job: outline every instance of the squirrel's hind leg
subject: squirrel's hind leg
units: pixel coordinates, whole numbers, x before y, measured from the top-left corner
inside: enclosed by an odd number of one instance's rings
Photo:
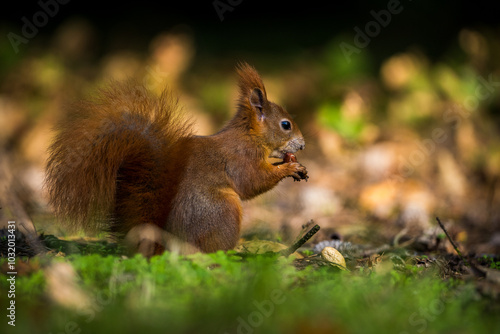
[[[201,190],[192,194],[186,198],[177,198],[177,203],[174,204],[174,209],[169,218],[168,229],[179,238],[194,246],[200,251],[207,253],[214,252],[218,250],[226,250],[233,249],[236,245],[239,239],[240,228],[242,216],[242,211],[240,198],[233,189],[228,188],[225,188],[210,192],[211,196],[206,196],[206,192]]]

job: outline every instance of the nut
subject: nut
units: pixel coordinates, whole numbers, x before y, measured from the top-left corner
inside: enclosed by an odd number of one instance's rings
[[[336,249],[332,247],[324,247],[322,251],[321,252],[322,257],[327,261],[334,265],[335,265],[344,270],[346,270],[347,269],[345,260],[342,254]]]
[[[285,155],[283,159],[283,162],[286,163],[293,162],[297,162],[296,156],[292,153],[285,153]]]

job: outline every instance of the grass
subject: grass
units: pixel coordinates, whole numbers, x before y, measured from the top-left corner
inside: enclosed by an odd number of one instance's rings
[[[389,258],[374,267],[362,267],[346,272],[330,266],[308,266],[302,270],[297,270],[292,258],[260,255],[242,258],[233,252],[218,252],[211,254],[199,254],[184,256],[168,253],[154,257],[149,261],[138,255],[128,258],[116,255],[75,254],[60,258],[55,257],[29,261],[41,265],[30,275],[17,277],[17,311],[15,333],[142,333],[146,332],[179,333],[466,333],[499,333],[498,305],[477,293],[474,283],[455,279],[442,280],[438,267],[425,268],[410,265],[402,266],[393,264]],[[84,294],[89,302],[72,309],[53,302],[44,272],[50,271],[52,263],[69,263],[74,268],[76,285]],[[55,283],[57,289],[64,289],[66,284],[63,279]],[[0,282],[3,291],[7,286],[3,275]],[[6,299],[6,292],[0,298]]]
[[[496,258],[492,256],[484,255],[483,255],[481,259],[480,259],[483,265],[485,265],[492,269],[500,270],[500,260],[498,260],[498,257]]]

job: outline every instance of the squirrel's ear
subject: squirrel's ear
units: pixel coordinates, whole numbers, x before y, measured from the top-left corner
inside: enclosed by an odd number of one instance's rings
[[[237,71],[239,78],[240,98],[239,99],[240,107],[248,108],[249,104],[257,113],[258,119],[262,121],[263,115],[262,110],[267,100],[266,92],[262,80],[256,70],[251,66],[246,63],[240,63],[237,69]]]
[[[264,117],[263,116],[262,109],[265,101],[264,100],[263,92],[258,88],[254,88],[249,98],[249,101],[252,106],[256,111],[258,115],[259,120]]]

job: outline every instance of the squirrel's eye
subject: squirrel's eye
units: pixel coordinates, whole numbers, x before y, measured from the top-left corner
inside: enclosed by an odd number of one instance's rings
[[[285,120],[284,121],[280,121],[282,122],[280,123],[283,130],[290,130],[291,128],[291,123],[289,121]]]

